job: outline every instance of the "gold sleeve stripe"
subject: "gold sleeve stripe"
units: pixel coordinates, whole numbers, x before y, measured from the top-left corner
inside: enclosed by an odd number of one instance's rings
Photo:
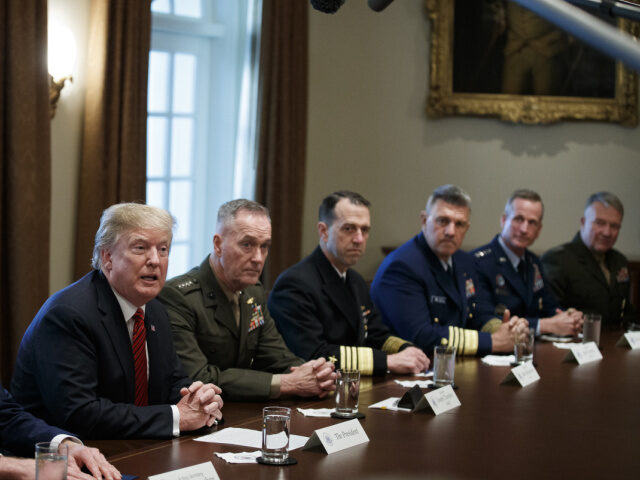
[[[357,347],[358,355],[358,365],[361,375],[373,375],[373,349],[366,347]]]
[[[443,345],[449,345],[456,348],[459,355],[474,355],[477,353],[478,345],[478,331],[467,329],[463,329],[459,327],[449,326],[449,339],[442,338],[441,343]]]
[[[359,370],[362,375],[372,375],[374,366],[373,357],[373,349],[366,347],[359,347],[340,345],[340,353],[339,368],[345,370]]]
[[[382,346],[381,350],[386,353],[389,354],[397,353],[403,345],[407,342],[401,338],[394,336],[389,336],[386,340]]]

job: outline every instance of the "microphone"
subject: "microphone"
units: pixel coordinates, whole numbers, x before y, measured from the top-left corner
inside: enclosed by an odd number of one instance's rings
[[[393,0],[368,0],[368,6],[373,10],[377,12],[380,12],[386,8],[389,4],[393,2]]]
[[[345,0],[310,0],[313,8],[324,13],[333,14],[343,5]]]

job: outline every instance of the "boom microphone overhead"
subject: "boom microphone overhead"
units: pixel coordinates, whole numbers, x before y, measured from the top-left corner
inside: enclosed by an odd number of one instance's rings
[[[313,8],[324,13],[334,14],[343,4],[345,0],[311,0],[311,4]]]
[[[377,12],[379,12],[385,9],[389,4],[393,2],[393,0],[368,0],[368,6],[373,10]]]

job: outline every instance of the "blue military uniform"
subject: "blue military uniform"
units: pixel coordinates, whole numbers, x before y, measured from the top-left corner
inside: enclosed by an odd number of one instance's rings
[[[490,333],[478,332],[492,316],[480,316],[476,314],[477,282],[473,260],[469,254],[458,250],[452,257],[454,276],[447,273],[438,258],[429,247],[424,237],[422,232],[389,254],[378,269],[371,288],[371,295],[382,315],[383,321],[393,329],[400,337],[408,339],[429,354],[435,345],[448,344],[455,346],[460,354],[485,354],[490,352],[492,347]]]
[[[541,264],[537,256],[526,249],[524,257],[526,283],[513,266],[496,236],[490,243],[472,251],[479,281],[478,310],[486,314],[495,315],[501,318],[506,307],[512,315],[526,318],[532,328],[537,329],[539,319],[553,316],[559,307],[553,295],[546,286],[543,278]]]

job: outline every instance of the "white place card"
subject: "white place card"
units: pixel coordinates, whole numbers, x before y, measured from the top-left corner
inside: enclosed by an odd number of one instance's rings
[[[447,384],[447,386],[439,388],[424,395],[424,399],[426,400],[436,416],[457,407],[461,406],[461,403],[451,386]],[[418,411],[422,403],[422,399],[419,404],[415,407],[414,411]]]
[[[633,350],[640,349],[640,331],[630,331],[632,332],[627,332],[620,338],[616,344],[618,346],[629,346]]]
[[[149,480],[181,480],[186,478],[192,480],[220,480],[220,479],[212,463],[210,461],[204,463],[183,468],[160,474],[149,476]]]
[[[526,386],[539,380],[540,377],[532,362],[526,362],[513,368],[512,368],[505,378],[503,379],[501,383],[507,383],[516,380],[522,387],[526,387]]]
[[[321,445],[328,455],[360,444],[369,442],[369,439],[357,418],[348,421],[335,424],[331,426],[315,430],[303,448],[308,449],[316,446]]]
[[[602,355],[595,342],[590,342],[586,343],[573,345],[563,361],[577,361],[579,365],[603,359]]]

